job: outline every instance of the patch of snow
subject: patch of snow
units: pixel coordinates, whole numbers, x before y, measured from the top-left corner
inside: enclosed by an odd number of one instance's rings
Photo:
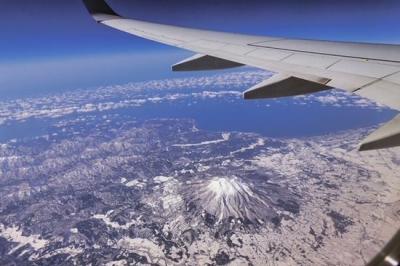
[[[117,244],[120,248],[134,252],[147,258],[148,262],[153,263],[157,263],[161,265],[168,265],[164,254],[162,250],[158,245],[147,239],[137,238],[133,239],[131,238],[125,237],[120,240],[119,240]]]
[[[176,195],[170,194],[172,195],[168,195],[162,198],[163,204],[163,208],[166,209],[172,209],[177,206],[181,205],[183,201],[182,197],[178,195]]]
[[[105,266],[122,266],[129,265],[127,261],[124,258],[123,260],[113,261],[111,261],[105,264]]]
[[[161,176],[156,176],[158,177],[154,177],[154,179],[153,179],[155,183],[164,183],[173,179],[173,177]]]
[[[0,224],[0,236],[1,236],[7,239],[8,241],[17,243],[19,244],[7,253],[11,254],[20,248],[26,245],[30,245],[35,251],[39,250],[45,247],[49,244],[48,240],[42,239],[40,235],[36,235],[24,236],[23,233],[22,229],[16,226],[6,228],[3,224]]]
[[[136,224],[136,221],[134,220],[130,222],[125,224],[126,225],[120,225],[119,223],[111,221],[110,217],[108,216],[112,213],[110,213],[104,214],[97,214],[93,216],[93,218],[101,220],[107,225],[113,228],[118,229],[128,230],[132,225]]]
[[[130,187],[134,187],[143,188],[145,185],[146,184],[138,180],[133,180],[128,182],[125,185],[125,186]]]
[[[259,138],[256,143],[250,144],[248,147],[244,147],[238,150],[234,151],[229,154],[233,155],[239,153],[246,152],[244,151],[252,150],[258,147],[259,146],[264,146],[265,144],[265,140],[261,138]]]
[[[213,144],[217,144],[219,143],[228,141],[230,138],[230,133],[222,133],[221,138],[221,139],[214,140],[201,142],[200,143],[184,144],[174,144],[173,147],[179,147],[183,148],[188,147],[192,147],[208,145]]]
[[[63,248],[57,249],[48,253],[43,256],[40,257],[36,255],[32,255],[30,258],[30,260],[36,260],[40,258],[49,258],[59,254],[67,254],[71,257],[74,257],[84,252],[85,251],[81,248],[69,247],[65,247]]]
[[[187,169],[183,169],[179,172],[182,174],[191,173],[189,174],[194,174],[195,173],[192,169],[186,170]]]

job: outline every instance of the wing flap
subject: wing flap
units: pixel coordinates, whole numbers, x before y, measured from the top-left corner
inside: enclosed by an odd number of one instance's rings
[[[255,49],[255,50],[247,54],[248,57],[264,60],[279,61],[289,57],[290,56],[295,54],[293,52],[276,50],[275,49],[259,48],[260,49]]]
[[[307,54],[295,54],[293,53],[292,55],[287,57],[288,58],[283,59],[283,62],[291,64],[301,65],[306,66],[313,67],[321,69],[325,69],[333,65],[338,62],[338,59],[333,57],[323,56],[319,56]]]
[[[282,39],[282,40],[253,43],[250,44],[251,46],[268,48],[282,50],[320,55],[328,55],[337,56],[345,58],[349,58],[382,61],[400,63],[399,45],[381,44],[357,43],[326,41],[305,40],[297,39]]]
[[[381,63],[364,62],[360,61],[352,60],[344,60],[342,59],[329,67],[329,70],[334,71],[354,74],[358,75],[362,75],[378,79],[395,73],[399,71],[399,67],[394,66]]]
[[[278,74],[269,79],[258,84],[248,90],[244,92],[244,99],[253,99],[272,98],[292,96],[300,95],[317,92],[329,89],[331,89],[331,87],[325,85],[329,80],[322,79],[317,82],[304,79],[292,76]]]
[[[390,82],[383,80],[379,80],[364,87],[359,90],[355,91],[355,93],[365,98],[372,99],[377,102],[384,105],[394,109],[400,110],[400,85],[395,83]]]

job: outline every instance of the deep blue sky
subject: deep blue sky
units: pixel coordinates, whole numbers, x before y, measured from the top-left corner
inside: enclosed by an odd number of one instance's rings
[[[80,0],[38,0],[32,1],[15,0],[2,2],[2,15],[0,19],[0,88],[1,96],[14,95],[22,95],[28,91],[42,91],[95,86],[105,84],[121,83],[129,81],[177,76],[169,72],[169,65],[189,54],[179,50],[128,35],[97,24],[89,17]],[[255,34],[308,38],[372,42],[400,43],[400,1],[295,1],[205,0],[201,1],[189,0],[182,1],[172,0],[109,0],[110,5],[123,15],[154,21],[210,29]]]

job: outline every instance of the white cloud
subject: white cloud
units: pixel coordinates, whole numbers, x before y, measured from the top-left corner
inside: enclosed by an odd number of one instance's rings
[[[103,87],[89,90],[77,90],[39,98],[22,99],[0,103],[0,125],[8,121],[20,121],[32,118],[60,117],[75,113],[87,113],[91,112],[113,110],[121,108],[138,107],[147,104],[155,104],[170,101],[177,101],[186,99],[241,98],[243,90],[271,76],[271,73],[252,69],[200,77],[192,77],[150,81]],[[303,105],[315,103],[335,107],[356,107],[378,109],[383,107],[371,101],[341,90],[331,90],[326,92],[299,96],[283,100],[279,99],[268,103],[280,104],[284,101],[292,101],[288,104],[296,104]]]

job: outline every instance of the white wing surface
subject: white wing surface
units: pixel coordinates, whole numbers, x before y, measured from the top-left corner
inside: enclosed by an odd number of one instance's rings
[[[255,99],[298,95],[315,92],[332,88],[338,88],[353,92],[396,110],[400,110],[400,45],[354,43],[307,40],[245,35],[179,27],[124,18],[113,11],[104,0],[83,0],[88,10],[97,22],[122,31],[151,40],[195,52],[195,56],[176,64],[171,68],[175,71],[185,71],[219,69],[247,65],[275,72],[277,74],[269,80],[264,81],[243,93],[245,99]],[[367,150],[400,146],[400,115],[374,133],[363,142],[360,149]]]

